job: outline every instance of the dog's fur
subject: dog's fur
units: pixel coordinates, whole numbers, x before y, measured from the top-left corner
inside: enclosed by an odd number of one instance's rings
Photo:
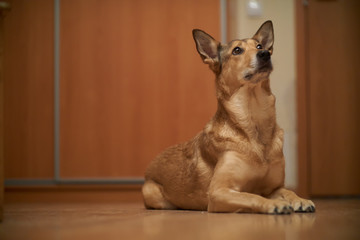
[[[151,163],[146,172],[144,185],[142,190],[145,206],[150,209],[182,209],[205,210],[212,212],[249,212],[278,214],[295,212],[312,212],[316,210],[313,201],[300,198],[294,193],[284,188],[284,179],[283,130],[276,124],[275,103],[275,98],[270,89],[269,78],[272,68],[270,57],[273,51],[273,45],[274,39],[272,21],[266,21],[251,39],[234,40],[224,46],[202,30],[192,30],[197,50],[203,60],[216,75],[216,94],[218,102],[218,108],[216,114],[200,133],[188,142],[168,148]]]

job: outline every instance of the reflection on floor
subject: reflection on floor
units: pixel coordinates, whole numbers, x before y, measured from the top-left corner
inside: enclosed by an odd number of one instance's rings
[[[346,200],[314,200],[317,208],[316,214],[308,213],[285,215],[239,214],[211,214],[206,212],[190,211],[170,211],[144,210],[142,203],[124,204],[91,204],[87,203],[81,204],[17,204],[5,205],[5,221],[0,224],[0,240],[13,239],[89,239],[183,239],[278,239],[360,239],[360,199],[348,199]]]

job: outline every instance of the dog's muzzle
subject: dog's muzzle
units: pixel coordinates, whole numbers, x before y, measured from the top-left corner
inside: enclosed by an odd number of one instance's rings
[[[269,51],[265,50],[261,50],[256,53],[256,58],[252,59],[257,61],[252,61],[252,67],[254,68],[249,68],[248,70],[244,72],[244,79],[248,81],[252,81],[257,82],[264,78],[264,73],[268,75],[272,70],[271,55]]]

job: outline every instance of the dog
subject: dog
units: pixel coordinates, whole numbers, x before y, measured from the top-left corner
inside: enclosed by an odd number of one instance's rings
[[[312,201],[300,198],[293,192],[284,188],[285,166],[283,151],[283,130],[276,124],[275,98],[270,89],[269,76],[273,69],[271,61],[274,39],[273,25],[271,21],[265,21],[252,38],[231,41],[227,44],[222,44],[202,30],[194,29],[193,34],[197,50],[203,61],[215,74],[216,95],[218,104],[217,111],[201,132],[190,141],[170,147],[156,157],[147,168],[145,175],[145,182],[142,188],[144,202],[146,209],[182,209],[229,213],[249,213],[288,214],[294,212],[315,212],[315,206]]]

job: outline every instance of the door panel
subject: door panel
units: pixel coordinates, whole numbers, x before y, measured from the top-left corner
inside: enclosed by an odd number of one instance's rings
[[[214,83],[214,76],[202,62],[196,51],[191,32],[192,28],[202,28],[219,39],[219,1],[215,0],[210,1],[204,0],[199,1],[181,0],[172,1],[158,0],[113,1],[61,0],[61,62],[60,66],[61,122],[60,156],[61,178],[131,177],[135,176],[142,177],[147,164],[163,149],[170,145],[187,140],[199,132],[216,110]]]
[[[53,98],[53,0],[13,0],[11,4],[11,10],[7,12],[4,22],[4,128],[5,177],[9,179],[14,178],[20,179],[35,178],[53,178],[53,172]]]
[[[360,130],[359,126],[360,118],[359,69],[360,63],[358,41],[360,37],[360,17],[359,13],[360,7],[360,2],[355,0],[320,1],[314,0],[309,2],[308,13],[308,48],[309,62],[310,132],[311,188],[309,192],[313,195],[360,195],[360,163],[359,140]]]

